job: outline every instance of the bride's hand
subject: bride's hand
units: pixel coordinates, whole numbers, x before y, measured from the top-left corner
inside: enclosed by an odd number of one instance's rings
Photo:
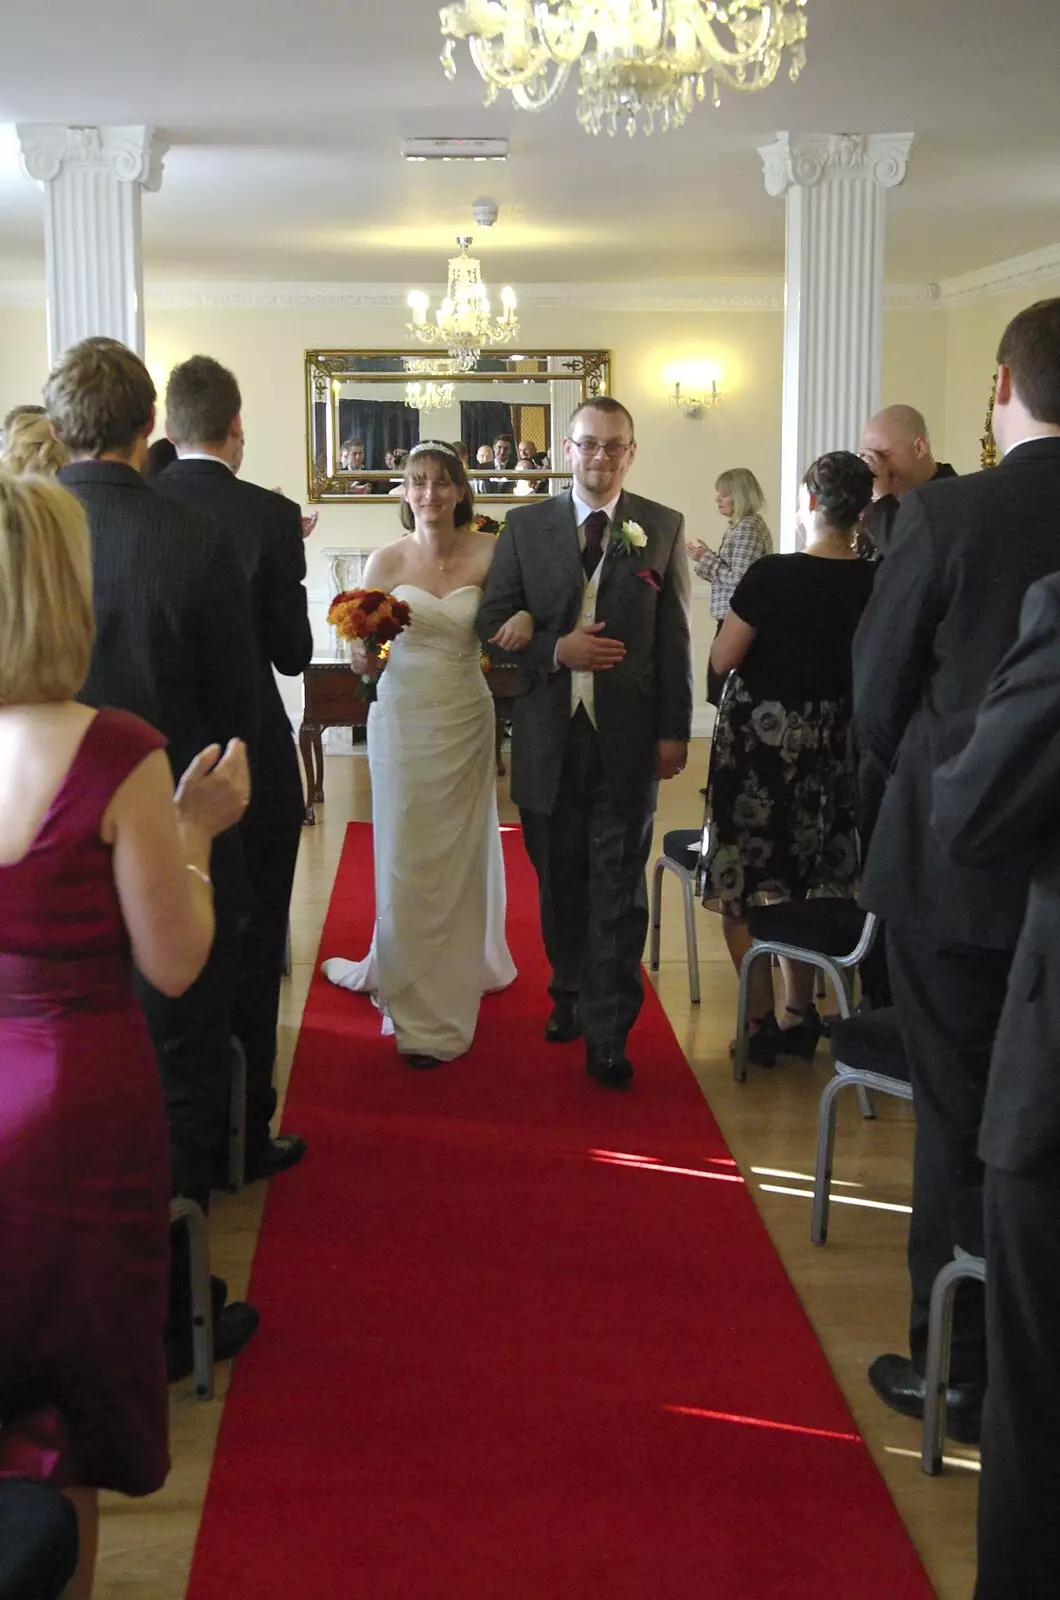
[[[527,610],[521,610],[512,615],[492,637],[489,642],[506,651],[515,652],[522,650],[529,644],[534,634],[534,624],[532,616]]]

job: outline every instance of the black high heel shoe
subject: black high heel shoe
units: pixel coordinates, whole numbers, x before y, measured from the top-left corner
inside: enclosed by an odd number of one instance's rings
[[[794,1056],[805,1061],[811,1061],[824,1031],[823,1024],[812,1001],[804,1013],[800,1013],[789,1007],[785,1007],[786,1014],[794,1016],[801,1016],[802,1020],[793,1027],[785,1029],[777,1027],[775,1054]]]
[[[747,1056],[749,1061],[763,1068],[772,1068],[775,1064],[782,1035],[774,1014],[771,1010],[756,1021],[747,1039]]]

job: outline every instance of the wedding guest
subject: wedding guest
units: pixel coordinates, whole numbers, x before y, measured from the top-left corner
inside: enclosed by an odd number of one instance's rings
[[[209,875],[211,839],[241,816],[250,786],[245,751],[238,742],[196,754],[175,794],[163,736],[134,714],[77,703],[93,653],[92,565],[86,519],[77,499],[53,482],[0,475],[0,1092],[0,1477],[37,1478],[66,1490],[79,1516],[80,1564],[67,1596],[91,1595],[100,1487],[139,1496],[158,1490],[167,1475],[167,1396],[162,1344],[166,1311],[169,1184],[166,1119],[151,1039],[132,989],[132,961],[160,992],[176,998],[192,984],[207,958],[215,924]]]
[[[7,437],[10,429],[16,418],[23,415],[35,415],[40,416],[45,414],[45,406],[32,403],[22,403],[14,406],[6,413],[0,426],[0,445]]]
[[[495,469],[514,470],[516,463],[516,448],[513,436],[509,433],[501,433],[496,436],[493,443],[493,460]],[[515,491],[516,480],[506,475],[491,477],[488,481],[489,485],[488,492],[495,494],[509,494]]]
[[[874,415],[866,425],[862,435],[861,454],[874,472],[873,502],[863,518],[861,553],[870,559],[881,559],[887,553],[902,497],[910,491],[932,481],[957,476],[950,464],[936,462],[932,452],[926,421],[922,413],[910,405],[891,405]]]
[[[935,771],[966,744],[993,673],[1016,638],[1021,603],[1030,584],[1060,567],[1060,298],[1030,306],[1009,323],[999,346],[995,433],[1005,458],[999,468],[931,483],[905,493],[873,594],[855,641],[855,709],[859,737],[889,778],[864,869],[861,904],[886,919],[890,979],[912,1081],[916,1114],[913,1202],[908,1251],[911,1291],[909,1354],[881,1354],[869,1368],[869,1382],[887,1406],[907,1416],[922,1416],[927,1327],[932,1284],[957,1247],[983,1254],[982,1165],[976,1150],[991,1054],[1026,905],[1029,860],[967,866],[948,858],[929,824]],[[964,1285],[955,1304],[948,1425],[952,1437],[976,1440],[986,1373],[983,1297],[978,1285]]]
[[[1018,640],[996,670],[965,749],[936,773],[933,824],[950,857],[966,867],[1030,871],[1030,891],[991,1060],[978,1150],[986,1165],[986,1305],[989,1378],[983,1410],[977,1600],[1013,1600],[1052,1593],[1060,1566],[1060,1524],[1055,1514],[1060,1487],[1060,1416],[1055,1353],[1060,1346],[1060,1077],[1057,1072],[1057,1039],[1060,1034],[1060,834],[1056,801],[1060,780],[1060,573],[1030,586],[1023,601]],[[1052,427],[1060,430],[1060,406]]]
[[[772,538],[769,528],[761,514],[765,501],[763,492],[754,474],[749,469],[737,467],[722,473],[715,482],[715,504],[728,525],[717,553],[700,540],[688,542],[687,549],[697,576],[711,584],[710,610],[715,622],[715,637],[720,631],[737,585],[754,562],[772,553]],[[710,662],[707,676],[707,701],[718,706],[724,679]]]
[[[811,465],[799,490],[798,521],[806,542],[802,552],[760,557],[739,582],[710,656],[719,675],[736,672],[717,719],[709,811],[710,847],[705,864],[705,905],[721,912],[726,943],[737,973],[751,942],[745,915],[749,906],[814,897],[855,897],[858,883],[857,766],[852,724],[851,649],[854,633],[872,589],[875,568],[857,558],[855,527],[872,494],[872,471],[855,454],[841,451],[824,455]],[[751,972],[749,1058],[759,1065],[773,1066],[779,1053],[811,1058],[822,1030],[812,1002],[812,968],[785,962],[785,1009],[777,1023],[769,964],[759,962]]]
[[[160,498],[140,475],[155,422],[155,387],[146,368],[136,355],[116,341],[99,336],[74,345],[61,356],[45,385],[45,399],[54,432],[72,456],[59,479],[84,505],[91,527],[95,648],[80,698],[88,705],[120,708],[140,716],[165,736],[174,774],[180,774],[203,746],[257,737],[258,694],[248,588],[229,536],[201,516]],[[200,976],[179,997],[165,993],[146,971],[135,980],[160,1065],[170,1128],[173,1191],[207,1205],[217,1165],[227,1144],[231,1009],[230,947],[236,927],[249,908],[249,888],[238,829],[228,829],[217,837],[210,855],[218,935]],[[215,1321],[215,1351],[222,1360],[242,1348],[258,1323],[250,1306],[228,1305]],[[172,1285],[174,1338],[185,1338],[186,1252],[176,1250]],[[185,1349],[174,1346],[174,1374],[185,1364]]]
[[[143,475],[150,480],[156,478],[177,459],[177,448],[169,437],[162,436],[149,445]]]
[[[17,413],[5,428],[0,456],[0,468],[14,474],[54,475],[69,459],[67,452],[55,437],[46,414],[25,407]]]
[[[476,451],[476,463],[483,467],[492,467],[494,463],[494,453],[493,446],[488,444],[481,444]],[[482,495],[490,493],[489,481],[488,477],[477,477],[469,481],[473,494]]]
[[[304,799],[292,729],[274,674],[299,677],[313,656],[305,586],[306,565],[300,507],[288,499],[239,477],[244,451],[241,391],[234,375],[213,358],[198,355],[172,369],[166,391],[166,424],[179,456],[152,485],[164,498],[204,514],[231,539],[250,594],[259,730],[248,747],[255,792],[240,830],[253,901],[252,910],[240,933],[232,1028],[244,1047],[247,1065],[246,1179],[269,1178],[297,1163],[305,1152],[305,1140],[292,1132],[273,1137],[269,1128],[278,1103],[273,1082],[279,1005],[293,881],[304,816]]]
[[[370,480],[359,478],[355,475],[365,470],[366,452],[363,440],[352,436],[340,444],[339,463],[339,471],[352,474],[351,480],[345,487],[347,492],[360,495],[372,493],[372,484]]]

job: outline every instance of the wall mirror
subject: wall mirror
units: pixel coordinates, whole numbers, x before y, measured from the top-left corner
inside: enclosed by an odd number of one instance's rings
[[[465,442],[469,452],[469,472],[477,499],[511,501],[530,494],[557,494],[569,481],[562,445],[571,413],[582,400],[611,392],[611,354],[606,351],[523,351],[513,354],[486,351],[467,361],[416,351],[311,350],[305,353],[308,494],[311,502],[367,503],[399,492],[401,454],[423,439]],[[493,453],[496,440],[509,435],[513,446]]]

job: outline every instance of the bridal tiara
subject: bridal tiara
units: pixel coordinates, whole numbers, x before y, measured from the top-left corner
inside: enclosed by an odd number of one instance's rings
[[[452,457],[457,460],[461,459],[458,452],[449,444],[441,441],[427,441],[418,442],[409,452],[408,460],[419,454],[427,452],[443,453]]]

